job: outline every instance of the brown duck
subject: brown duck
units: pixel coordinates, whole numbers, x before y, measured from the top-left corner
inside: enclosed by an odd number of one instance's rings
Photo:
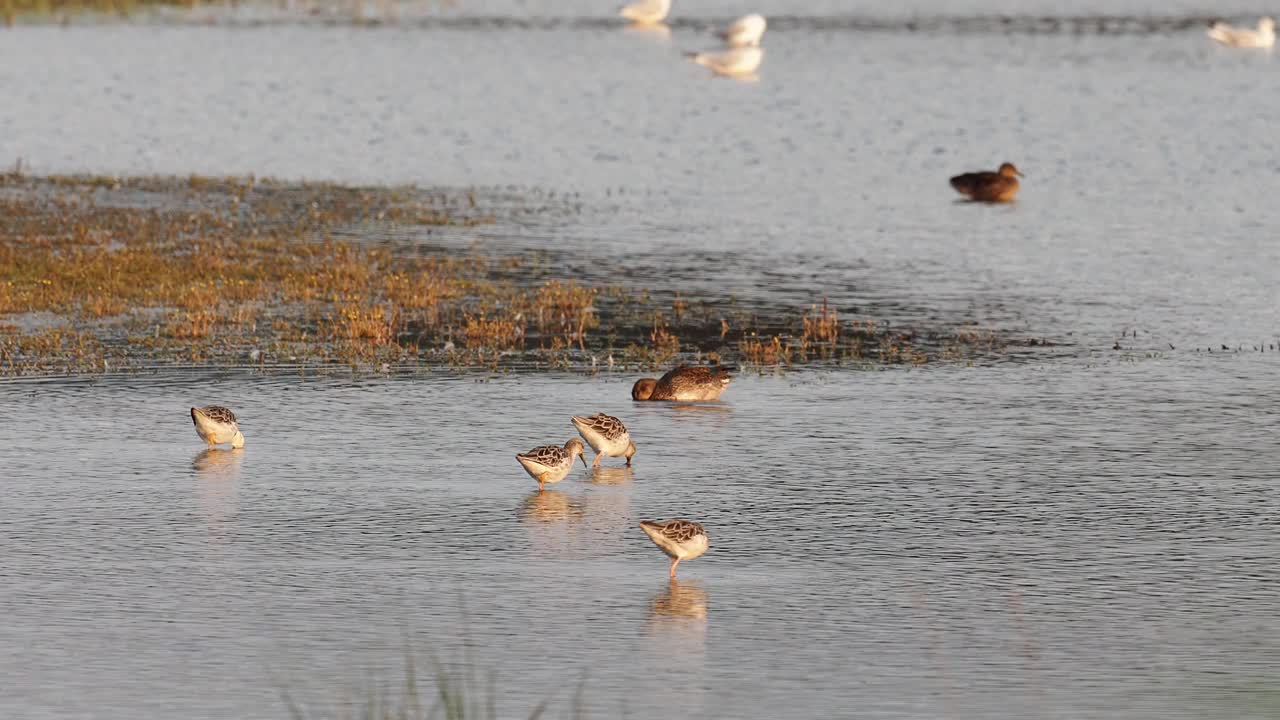
[[[640,379],[633,385],[632,398],[636,401],[672,401],[689,402],[717,400],[733,378],[728,371],[717,367],[681,365],[657,379],[651,378]]]
[[[956,191],[974,201],[987,202],[1009,202],[1014,200],[1020,186],[1017,178],[1023,176],[1012,163],[1004,162],[995,173],[991,171],[967,173],[955,176],[950,179],[950,184]]]

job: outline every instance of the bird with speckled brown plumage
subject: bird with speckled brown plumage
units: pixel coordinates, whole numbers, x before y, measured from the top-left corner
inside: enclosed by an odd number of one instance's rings
[[[646,534],[671,560],[669,576],[675,578],[677,564],[683,560],[689,560],[699,557],[707,551],[709,544],[708,536],[705,529],[701,524],[689,520],[675,519],[666,521],[642,521],[639,526]]]
[[[588,417],[574,416],[570,419],[581,435],[596,452],[592,467],[599,467],[603,457],[616,457],[625,456],[627,466],[631,466],[636,447],[622,421],[615,417],[600,413]]]
[[[659,378],[642,378],[633,385],[632,398],[636,401],[667,401],[690,402],[718,400],[733,378],[726,369],[715,367],[682,365],[670,371]]]
[[[223,443],[231,443],[233,448],[243,448],[245,439],[238,427],[237,418],[231,410],[222,406],[211,405],[203,407],[191,407],[190,413],[197,432],[200,436],[210,447]]]
[[[516,454],[516,458],[529,475],[539,483],[539,491],[543,491],[545,484],[554,484],[564,479],[572,471],[574,459],[580,459],[586,468],[583,442],[573,437],[562,446],[549,445],[535,448],[525,453]]]

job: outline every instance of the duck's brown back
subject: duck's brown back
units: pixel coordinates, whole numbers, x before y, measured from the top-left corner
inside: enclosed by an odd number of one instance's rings
[[[650,396],[651,400],[704,401],[716,400],[732,380],[731,375],[724,369],[705,366],[680,366],[668,372],[657,381]]]
[[[1019,188],[1019,183],[1017,178],[995,172],[974,172],[955,176],[950,179],[951,186],[958,192],[975,200],[987,202],[1006,202],[1014,199]]]

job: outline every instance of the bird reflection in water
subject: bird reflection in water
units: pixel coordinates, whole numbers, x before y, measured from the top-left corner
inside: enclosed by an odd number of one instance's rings
[[[679,690],[681,696],[692,699],[701,694],[701,679],[705,666],[708,601],[707,592],[699,582],[670,580],[650,601],[647,635],[654,651],[662,657],[667,669],[691,686]]]
[[[593,469],[588,479],[590,483],[581,496],[586,520],[582,526],[582,538],[592,555],[600,557],[612,557],[624,551],[628,541],[627,534],[619,529],[631,527],[634,523],[630,506],[631,492],[629,488],[634,474],[632,468],[621,466],[608,467],[603,466]]]
[[[543,491],[535,491],[526,496],[519,505],[518,514],[523,521],[546,523],[569,522],[576,523],[584,517],[584,510],[580,505],[574,502],[563,492],[551,489]]]
[[[690,424],[698,426],[696,430],[691,429],[690,432],[706,433],[711,429],[720,429],[726,427],[732,419],[732,406],[722,402],[709,402],[705,403],[673,403],[669,405],[672,412],[670,416],[673,422]]]
[[[540,555],[566,557],[579,557],[585,548],[580,538],[579,527],[585,514],[583,507],[563,492],[549,488],[544,491],[535,489],[522,500],[516,512],[527,531],[529,547]]]
[[[197,479],[197,502],[200,515],[210,530],[216,531],[234,517],[238,510],[238,488],[244,449],[207,448],[195,456],[192,463]]]
[[[658,40],[666,40],[671,37],[672,31],[669,25],[663,24],[637,24],[633,23],[628,25],[623,29],[625,33],[632,35],[652,38]]]
[[[700,582],[691,580],[679,581],[673,579],[652,598],[650,605],[651,620],[658,621],[669,618],[680,619],[705,620],[707,616],[708,595]]]
[[[232,449],[210,447],[197,454],[192,461],[192,466],[196,471],[197,475],[203,479],[227,477],[233,475],[238,479],[240,464],[243,458],[244,448]]]
[[[590,476],[590,482],[596,485],[607,485],[612,486],[629,484],[634,476],[633,468],[624,466],[620,467],[610,467],[602,466],[593,469]]]
[[[732,412],[732,406],[722,402],[702,402],[698,403],[671,403],[670,406],[676,414],[683,414],[687,416],[726,417]]]

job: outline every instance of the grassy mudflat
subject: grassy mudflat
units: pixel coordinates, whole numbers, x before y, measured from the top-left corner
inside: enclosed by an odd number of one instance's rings
[[[127,15],[141,9],[160,6],[172,6],[191,7],[202,4],[213,4],[206,0],[0,0],[0,17],[6,25],[12,25],[18,15],[34,14],[39,15],[48,15],[53,14],[65,17],[70,14],[86,11]]]
[[[471,226],[505,221],[469,191],[347,187],[244,179],[168,178],[30,177],[14,173],[0,176],[0,374],[85,373],[180,365],[367,368],[476,366],[524,370],[654,366],[684,360],[753,365],[915,363],[1001,357],[1009,342],[994,332],[963,326],[942,333],[886,328],[874,318],[844,316],[826,303],[793,308],[752,307],[732,298],[659,297],[643,288],[643,278],[630,278],[631,285],[589,286],[572,281],[548,252],[487,253],[479,249],[457,250],[431,244],[429,229],[466,233]]]

